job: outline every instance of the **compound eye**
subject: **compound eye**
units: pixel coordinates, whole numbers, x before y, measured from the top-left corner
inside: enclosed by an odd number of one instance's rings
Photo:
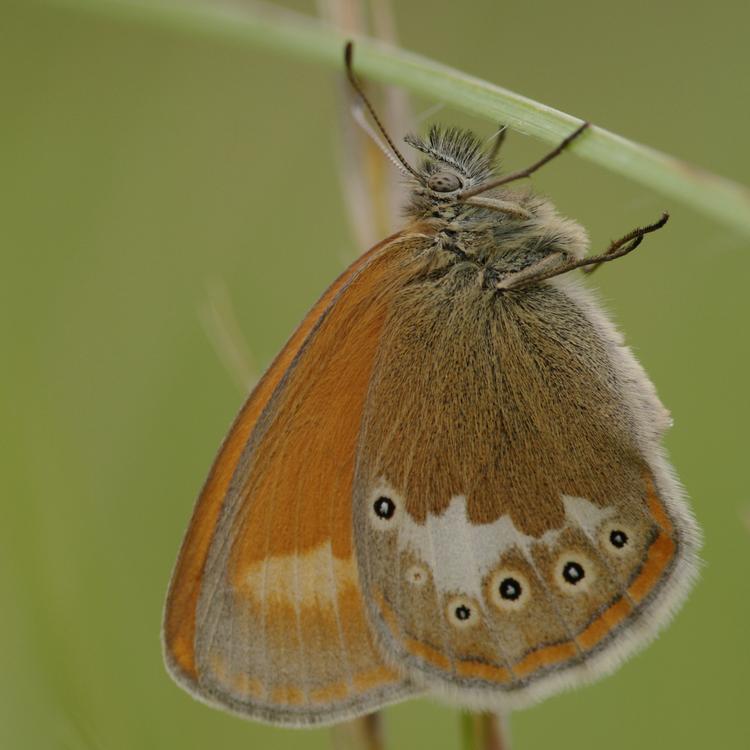
[[[449,172],[440,172],[431,176],[428,181],[428,187],[433,191],[443,193],[453,192],[461,188],[463,184],[461,180],[456,174]]]

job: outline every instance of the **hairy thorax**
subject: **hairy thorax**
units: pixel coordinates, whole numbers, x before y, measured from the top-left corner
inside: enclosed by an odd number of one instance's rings
[[[410,224],[408,232],[414,232],[430,240],[425,259],[428,273],[434,274],[458,264],[472,264],[477,275],[491,283],[522,271],[539,262],[562,263],[583,256],[589,247],[586,233],[577,223],[559,216],[550,201],[529,191],[501,187],[476,190],[498,176],[499,168],[492,154],[487,153],[478,139],[469,131],[433,127],[426,138],[408,136],[406,142],[426,156],[413,177],[409,177],[410,198],[404,212]]]
[[[406,213],[412,220],[412,230],[431,240],[422,260],[425,264],[425,272],[434,277],[442,272],[446,273],[458,265],[474,266],[478,279],[485,285],[490,285],[530,267],[547,258],[554,263],[584,256],[588,247],[588,240],[584,229],[574,221],[560,217],[551,202],[533,193],[499,189],[487,194],[488,202],[507,208],[508,212],[481,206],[472,206],[449,201],[439,203],[426,197],[421,201],[417,195]]]

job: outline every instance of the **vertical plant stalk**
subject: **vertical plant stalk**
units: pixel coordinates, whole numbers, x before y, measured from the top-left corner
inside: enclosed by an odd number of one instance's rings
[[[339,76],[339,108],[337,148],[341,183],[350,224],[357,247],[352,256],[358,255],[394,231],[397,222],[402,190],[394,170],[373,142],[354,121],[351,111],[354,100],[352,89],[342,70]],[[347,35],[381,35],[389,42],[395,42],[395,32],[388,0],[376,0],[377,15],[373,12],[372,24],[368,23],[368,4],[362,0],[318,0],[319,15],[327,22]],[[335,726],[332,731],[333,750],[384,750],[382,712],[375,712],[366,716]],[[389,128],[404,128],[409,110],[408,95],[400,90],[395,98],[391,88],[380,92],[385,102],[383,117]]]
[[[505,715],[489,713],[473,713],[465,711],[461,713],[461,726],[462,746],[463,750],[510,750],[510,736],[509,723]]]
[[[364,717],[337,725],[332,728],[332,742],[333,750],[385,750],[385,745],[383,735],[382,717],[379,711]]]
[[[242,394],[248,393],[257,383],[259,376],[250,348],[235,311],[227,284],[223,279],[215,278],[207,281],[207,300],[199,311],[200,319],[206,334],[224,368]]]
[[[357,251],[346,258],[347,262],[398,229],[400,222],[400,209],[404,202],[404,187],[398,173],[386,159],[372,140],[356,123],[352,114],[352,106],[360,105],[344,73],[343,64],[339,79],[337,143],[338,162],[343,194]],[[350,37],[368,35],[395,45],[395,26],[389,0],[378,0],[370,5],[372,20],[368,15],[367,3],[362,0],[317,0],[321,18]],[[379,109],[388,130],[403,136],[411,121],[410,106],[407,93],[399,88],[368,83],[368,88],[380,104]]]
[[[401,87],[380,85],[383,91],[384,110],[386,126],[397,139],[403,137],[413,127],[414,119],[410,96],[407,90]],[[375,243],[402,227],[402,210],[408,196],[408,189],[400,173],[379,153],[379,162],[386,171],[385,177],[386,185],[386,214],[385,233],[375,239]],[[398,38],[391,0],[370,0],[373,37],[397,48]],[[370,148],[375,148],[373,143]]]

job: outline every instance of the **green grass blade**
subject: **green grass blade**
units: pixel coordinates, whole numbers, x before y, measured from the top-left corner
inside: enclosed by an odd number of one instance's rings
[[[309,17],[270,5],[248,2],[244,3],[148,0],[47,0],[45,4],[95,13],[111,18],[133,21],[259,47],[341,69],[344,37],[336,30]],[[381,82],[400,86],[475,114],[506,123],[512,128],[554,144],[581,123],[577,118],[515,93],[415,54],[369,39],[356,39],[356,67],[361,75]],[[678,199],[707,215],[746,234],[750,234],[750,191],[746,187],[595,126],[570,149],[583,157],[670,197]]]

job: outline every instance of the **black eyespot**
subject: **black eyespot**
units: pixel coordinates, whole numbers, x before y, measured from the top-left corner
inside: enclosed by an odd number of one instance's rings
[[[431,176],[428,181],[428,187],[435,192],[452,192],[462,187],[462,181],[457,175],[451,172],[440,172]]]
[[[454,611],[455,617],[460,621],[467,621],[471,616],[471,609],[465,605],[461,605],[456,607]]]
[[[617,548],[620,549],[624,548],[628,543],[629,539],[627,533],[622,530],[618,529],[613,529],[609,535],[609,540],[612,545]]]
[[[391,499],[385,496],[380,496],[374,503],[373,508],[376,515],[381,519],[388,520],[392,518],[395,512],[395,504]]]
[[[517,600],[522,595],[522,587],[519,581],[511,577],[507,577],[502,580],[499,586],[499,592],[502,599],[513,601]]]
[[[571,585],[576,585],[585,578],[585,571],[582,565],[574,561],[567,561],[564,566],[562,573],[564,580]]]
[[[524,573],[513,565],[509,567],[502,567],[494,572],[489,581],[486,593],[488,599],[495,607],[504,612],[514,612],[519,611],[528,604],[533,593],[533,589]]]

